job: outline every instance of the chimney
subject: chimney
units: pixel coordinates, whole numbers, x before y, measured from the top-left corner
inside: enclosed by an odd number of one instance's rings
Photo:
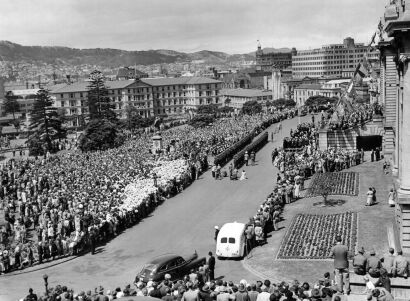
[[[71,84],[71,75],[67,74],[69,75],[66,75],[68,85],[69,84]]]
[[[29,84],[27,80],[26,83],[26,89],[29,89]]]

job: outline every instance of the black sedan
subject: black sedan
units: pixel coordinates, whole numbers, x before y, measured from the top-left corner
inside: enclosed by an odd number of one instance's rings
[[[184,258],[178,255],[174,254],[169,254],[161,255],[152,259],[152,260],[145,264],[141,271],[138,273],[137,277],[142,278],[144,282],[153,281],[162,281],[167,273],[170,275],[172,280],[184,278],[182,277],[189,274],[191,269],[196,269],[206,263],[206,258],[204,257],[198,258],[198,254],[196,252],[188,258],[184,259]]]

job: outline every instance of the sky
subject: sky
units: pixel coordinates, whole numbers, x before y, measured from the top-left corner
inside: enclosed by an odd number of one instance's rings
[[[344,37],[351,36],[358,42],[368,42],[376,29],[380,18],[383,14],[387,0],[228,0],[0,0],[0,40],[6,40],[23,45],[64,46],[79,48],[113,48],[129,50],[169,49],[178,51],[191,52],[202,50],[222,51],[229,53],[247,53],[255,50],[259,39],[263,47],[295,47],[299,49],[315,48],[325,44],[341,43]]]

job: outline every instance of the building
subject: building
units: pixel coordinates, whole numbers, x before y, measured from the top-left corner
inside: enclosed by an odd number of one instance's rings
[[[122,67],[118,69],[118,71],[116,77],[117,80],[124,80],[135,79],[148,78],[148,74],[141,71],[133,67]]]
[[[395,210],[395,215],[396,223],[402,250],[405,254],[410,254],[410,129],[410,33],[410,3],[407,1],[391,1],[386,7],[382,23],[383,28],[382,33],[379,38],[378,48],[381,54],[380,89],[380,102],[384,104],[383,125],[384,129],[383,142],[383,151],[385,158],[392,160],[393,172],[395,179],[394,187],[398,187]]]
[[[251,84],[250,76],[249,75],[245,73],[239,72],[240,73],[236,73],[224,74],[220,79],[222,82],[222,89],[233,89],[242,88],[246,89],[250,88]]]
[[[181,77],[179,78],[143,78],[139,80],[130,80],[108,81],[106,83],[110,99],[114,107],[114,110],[119,118],[126,118],[126,107],[132,107],[143,117],[180,115],[189,109],[196,109],[199,105],[208,104],[221,104],[219,97],[220,97],[221,82],[216,80],[200,77]],[[78,126],[82,118],[88,116],[87,94],[89,82],[76,82],[54,90],[52,94],[55,98],[55,104],[58,109],[63,112],[66,117],[69,126]]]
[[[292,57],[297,54],[296,48],[292,48],[291,50],[287,51],[264,50],[262,48],[260,43],[258,43],[256,54],[256,71],[270,71],[274,68],[282,70],[292,67]]]
[[[15,114],[16,117],[23,117],[30,113],[33,108],[33,107],[37,92],[40,90],[38,89],[23,89],[19,90],[15,90],[7,91],[7,93],[10,93],[10,96],[16,99],[19,105],[19,109]],[[4,102],[5,98],[4,96],[4,100],[1,101],[0,106],[0,116],[5,116],[6,114],[4,106]]]
[[[252,89],[243,89],[239,88],[237,89],[225,89],[221,90],[221,95],[222,103],[237,110],[242,109],[244,103],[251,101],[257,101],[260,103],[266,103],[267,100],[272,101],[272,91],[267,91]]]
[[[332,80],[328,81],[323,84],[318,83],[302,84],[294,88],[294,99],[298,107],[303,106],[308,98],[312,96],[321,96],[331,98],[340,98],[343,90],[344,85],[347,85],[350,81],[350,79],[341,79],[337,80]]]
[[[355,43],[353,38],[348,37],[344,39],[343,44],[334,44],[322,46],[321,48],[309,50],[299,50],[292,58],[292,70],[294,78],[302,78],[307,76],[312,77],[352,77],[363,56],[367,51],[367,47],[362,43]],[[379,58],[378,51],[368,52],[369,59]]]

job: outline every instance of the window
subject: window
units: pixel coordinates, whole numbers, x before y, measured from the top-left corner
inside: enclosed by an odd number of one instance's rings
[[[64,98],[64,94],[60,94],[60,97],[63,98]]]
[[[229,243],[234,244],[235,244],[235,238],[230,237],[228,241]]]
[[[72,93],[70,93],[70,98],[74,98],[74,94]]]
[[[83,97],[83,93],[81,91],[80,93],[80,97]]]
[[[227,243],[227,239],[228,238],[224,237],[220,239],[222,240],[219,242],[223,243]]]
[[[61,101],[61,107],[64,107],[65,106],[65,102],[63,101]]]

